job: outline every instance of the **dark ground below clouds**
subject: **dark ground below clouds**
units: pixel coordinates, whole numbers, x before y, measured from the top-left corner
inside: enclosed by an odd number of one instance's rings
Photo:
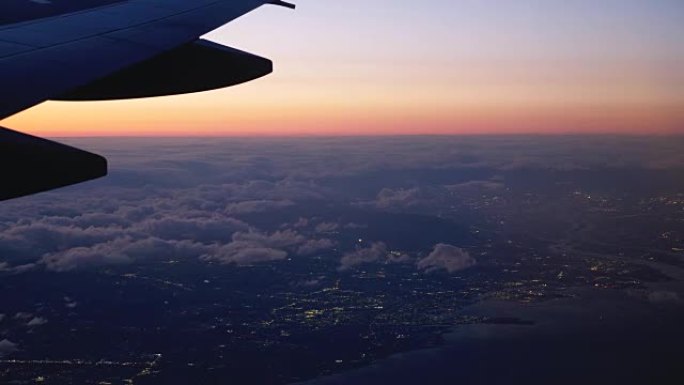
[[[292,365],[310,366],[283,382],[341,372],[307,384],[487,384],[508,383],[553,384],[683,384],[684,378],[679,366],[684,347],[681,254],[684,198],[684,137],[517,137],[293,138],[155,138],[71,139],[65,142],[108,156],[112,174],[100,180],[4,203],[0,209],[0,272],[7,292],[23,294],[3,297],[1,312],[8,327],[1,335],[19,347],[13,356],[41,357],[44,352],[31,346],[53,346],[75,318],[103,327],[90,329],[103,339],[87,338],[83,345],[67,344],[63,357],[78,357],[85,346],[106,347],[114,334],[97,315],[102,311],[124,314],[131,306],[149,311],[132,314],[129,330],[142,333],[130,342],[159,338],[173,351],[196,349],[174,361],[166,353],[161,365],[183,366],[192,360],[217,359],[204,343],[177,341],[139,328],[149,323],[160,324],[188,306],[167,309],[166,296],[191,293],[172,284],[191,282],[189,287],[204,290],[188,304],[205,301],[234,306],[228,298],[241,285],[257,295],[266,273],[289,273],[302,282],[315,280],[320,287],[331,286],[337,273],[351,278],[353,272],[337,271],[346,256],[382,241],[388,249],[409,253],[414,261],[427,255],[436,244],[447,243],[469,250],[478,263],[466,272],[472,281],[458,280],[465,292],[481,281],[526,282],[507,303],[486,301],[466,309],[473,315],[522,320],[517,324],[481,324],[456,327],[443,347],[400,354],[373,362],[373,366],[342,372],[352,366],[335,364],[342,346],[324,338],[302,342],[298,347],[326,346]],[[576,299],[554,299],[535,306],[520,305],[527,291],[549,286],[548,299],[570,287],[576,290],[579,281],[583,288]],[[261,349],[271,359],[251,359],[239,380],[254,382],[253,372],[268,373],[268,362],[293,369],[272,350]],[[219,265],[236,260],[233,252],[267,248],[279,259],[234,266]],[[211,306],[199,310],[193,328],[209,345],[217,342],[205,327],[215,321]],[[8,315],[29,310],[50,321],[33,329]],[[296,254],[307,241],[327,241],[325,256]],[[420,280],[424,290],[440,290],[451,275],[446,272]],[[82,285],[83,294],[66,293],[78,307],[66,310],[60,289],[70,284]],[[133,292],[118,308],[99,298]],[[139,279],[110,275],[102,278],[97,271],[139,272]],[[143,350],[124,344],[104,353],[139,353]],[[414,262],[397,270],[425,278]],[[590,289],[599,278],[608,280],[614,289]],[[224,292],[214,290],[203,279],[215,285],[222,279],[230,281]],[[277,281],[273,289],[289,292],[288,282]],[[364,279],[359,291],[369,297],[365,287],[379,281]],[[430,303],[418,296],[411,309]],[[375,272],[382,260],[361,267]],[[383,281],[375,289],[383,295],[389,292]],[[121,326],[123,317],[109,318],[114,326]],[[293,348],[281,348],[290,359],[295,356]],[[39,291],[54,287],[54,298]],[[183,384],[176,371],[166,375]],[[355,341],[356,333],[337,341]],[[386,343],[396,342],[391,329]],[[226,370],[236,382],[236,370]],[[186,266],[198,268],[196,277]],[[186,264],[165,264],[173,259]],[[193,376],[204,368],[195,365]]]

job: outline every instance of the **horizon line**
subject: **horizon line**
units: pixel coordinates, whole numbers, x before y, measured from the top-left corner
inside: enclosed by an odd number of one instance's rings
[[[186,139],[219,138],[234,138],[243,139],[250,138],[257,139],[280,138],[285,139],[290,138],[294,139],[355,138],[401,138],[422,137],[426,138],[463,137],[650,137],[654,138],[677,137],[684,137],[684,132],[665,132],[647,133],[625,132],[525,132],[518,133],[457,133],[447,134],[441,133],[437,134],[421,133],[377,134],[275,134],[192,134],[188,135],[166,134],[149,134],[131,135],[127,134],[117,135],[51,135],[46,138],[79,138],[86,139],[109,138],[135,138],[139,139],[170,138]]]

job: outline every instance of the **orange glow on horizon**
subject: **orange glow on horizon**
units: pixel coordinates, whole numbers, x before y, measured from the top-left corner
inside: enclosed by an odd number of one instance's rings
[[[286,136],[317,135],[343,136],[350,135],[508,134],[515,133],[557,134],[576,133],[672,134],[684,133],[684,110],[677,105],[637,103],[630,104],[586,103],[545,102],[498,98],[489,103],[484,100],[452,98],[452,102],[430,103],[430,98],[421,99],[420,95],[407,98],[390,93],[383,99],[381,95],[366,95],[345,100],[312,98],[317,104],[304,100],[256,100],[237,96],[241,92],[237,89],[197,95],[129,101],[78,103],[50,102],[2,121],[2,125],[39,136]],[[215,95],[233,92],[236,97]]]
[[[381,0],[373,4],[351,0],[342,4],[312,2],[289,14],[274,6],[260,9],[211,34],[208,38],[274,59],[275,73],[259,80],[223,90],[189,95],[126,101],[79,103],[48,102],[1,121],[0,125],[40,136],[229,136],[484,134],[565,134],[569,133],[684,134],[684,49],[678,37],[684,29],[675,9],[667,12],[650,4],[634,1],[631,12],[627,7],[596,10],[592,2],[563,3],[565,12],[559,12],[551,2],[526,6],[521,2],[439,2],[428,7],[417,4],[398,8],[395,1]],[[364,6],[363,15],[354,10],[354,6]],[[288,33],[273,33],[274,25]]]

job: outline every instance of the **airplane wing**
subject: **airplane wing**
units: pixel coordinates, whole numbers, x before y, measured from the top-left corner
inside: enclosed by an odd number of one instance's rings
[[[273,4],[294,8],[291,4],[278,0],[3,0],[0,9],[0,120],[47,100],[107,100],[169,95],[203,91],[235,85],[272,73],[272,61],[239,50],[203,40],[201,36],[265,4]],[[104,176],[107,172],[106,160],[97,155],[0,127],[0,201]]]

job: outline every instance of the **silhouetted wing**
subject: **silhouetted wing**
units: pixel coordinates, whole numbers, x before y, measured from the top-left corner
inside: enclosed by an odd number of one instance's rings
[[[51,141],[17,132],[0,127],[0,169],[2,173],[0,180],[0,200],[5,200],[73,184],[101,177],[107,174],[107,161],[101,156]]]
[[[240,51],[199,40],[203,35],[240,16],[268,3],[293,7],[279,0],[130,0],[126,1],[98,0],[111,4],[64,14],[0,26],[0,120],[49,99],[88,100],[141,97],[193,92],[233,85],[265,75],[271,71],[271,61]],[[7,169],[8,155],[23,151],[40,151],[47,146],[22,146],[21,150],[7,152],[14,143],[33,142],[33,136],[16,141],[20,134],[3,132],[0,138],[4,143],[0,157],[0,199],[14,195],[5,193],[11,183],[24,183],[24,179],[12,180],[17,174]],[[71,183],[80,179],[65,175],[64,180],[55,174],[52,182],[26,189],[12,188],[14,192],[31,193]],[[185,84],[169,85],[168,80],[185,78]],[[95,173],[85,172],[84,177],[105,175],[101,170]],[[197,71],[201,68],[213,68],[213,72]],[[152,78],[152,85],[140,80]],[[58,156],[62,150],[56,150],[51,155]],[[96,159],[97,164],[102,165],[101,159]],[[69,158],[74,153],[67,150]],[[75,3],[87,0],[71,0]],[[60,174],[59,170],[51,169],[55,173]]]
[[[201,36],[242,15],[268,2],[268,0],[132,0],[66,15],[6,26],[0,29],[0,119],[83,85],[182,45],[193,42]]]

